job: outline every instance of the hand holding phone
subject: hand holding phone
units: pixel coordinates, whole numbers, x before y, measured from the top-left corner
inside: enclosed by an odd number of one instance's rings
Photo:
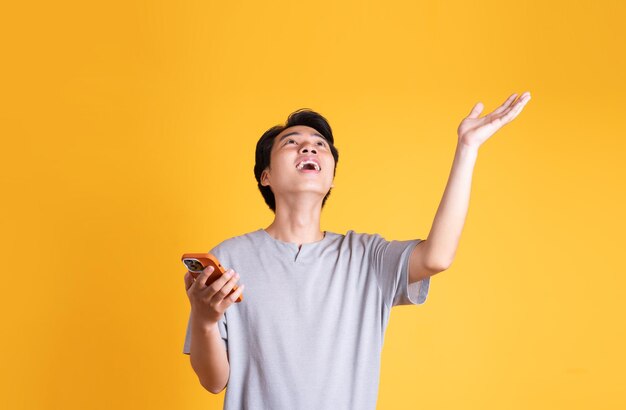
[[[191,314],[196,322],[216,328],[226,309],[236,302],[241,302],[244,285],[238,287],[234,284],[239,280],[239,275],[231,269],[225,270],[213,255],[207,254],[184,254],[182,260],[189,269],[185,274],[185,285],[191,306]]]
[[[209,253],[187,253],[182,255],[181,261],[182,260],[195,282],[203,272],[207,272],[209,275],[205,282],[205,286],[209,286],[221,277],[227,273],[227,272],[215,256]],[[224,298],[229,297],[237,292],[239,288],[237,285],[233,285],[231,291]],[[235,303],[240,303],[243,299],[240,291]],[[218,284],[213,290],[219,292],[223,290],[225,291],[228,289],[218,288]],[[228,279],[234,279],[235,277],[233,274],[232,278],[227,278],[223,284],[228,284]]]

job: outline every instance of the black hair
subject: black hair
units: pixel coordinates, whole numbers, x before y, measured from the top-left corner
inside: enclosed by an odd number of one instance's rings
[[[301,125],[311,127],[321,134],[328,143],[335,162],[333,173],[335,175],[339,154],[337,149],[334,145],[334,139],[331,128],[326,118],[316,112],[306,108],[302,108],[290,114],[284,125],[276,125],[268,129],[261,137],[256,145],[254,174],[258,184],[258,187],[267,205],[275,214],[276,208],[275,197],[269,186],[263,186],[261,183],[261,174],[270,164],[271,153],[275,138],[279,134],[284,130],[290,127]],[[327,193],[322,202],[323,207],[332,189]]]

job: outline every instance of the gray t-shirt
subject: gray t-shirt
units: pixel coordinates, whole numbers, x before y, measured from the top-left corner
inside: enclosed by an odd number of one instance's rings
[[[226,269],[232,268],[241,275],[238,283],[245,284],[242,302],[232,304],[225,312],[218,326],[228,354],[230,369],[224,404],[226,410],[270,409],[274,410],[375,409],[378,395],[381,351],[392,305],[424,304],[428,293],[430,277],[408,285],[408,261],[412,250],[421,240],[387,241],[378,234],[357,233],[351,230],[344,235],[327,231],[321,241],[299,245],[274,239],[263,228],[252,232],[225,240],[210,250]],[[188,325],[183,353],[189,354],[191,337]]]

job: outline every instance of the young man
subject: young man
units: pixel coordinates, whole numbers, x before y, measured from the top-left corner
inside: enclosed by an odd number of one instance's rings
[[[264,199],[276,216],[268,227],[225,240],[210,250],[234,276],[225,276],[206,286],[209,269],[194,280],[188,271],[184,277],[191,310],[184,348],[201,383],[207,390],[217,394],[227,386],[224,409],[316,410],[325,409],[376,409],[379,381],[380,355],[391,308],[396,305],[423,304],[427,298],[431,276],[448,268],[453,260],[468,207],[472,172],[479,146],[497,130],[517,116],[531,96],[526,92],[514,103],[515,93],[492,113],[480,119],[481,103],[477,104],[458,127],[459,141],[449,181],[427,240],[388,241],[377,234],[357,233],[351,230],[344,235],[320,229],[320,213],[331,189],[338,159],[331,128],[325,118],[311,110],[300,110],[290,115],[285,125],[272,127],[261,137],[256,148],[255,176]],[[240,278],[243,283],[231,296],[226,297]],[[243,302],[233,304],[245,287],[246,292]]]

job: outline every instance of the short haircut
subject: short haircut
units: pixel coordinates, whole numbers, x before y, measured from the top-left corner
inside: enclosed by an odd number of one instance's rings
[[[291,127],[300,125],[311,127],[321,134],[324,139],[328,142],[330,149],[335,161],[335,166],[333,172],[334,176],[339,158],[339,154],[337,149],[334,145],[334,139],[331,128],[327,120],[321,114],[306,108],[302,108],[290,114],[284,125],[276,125],[268,129],[261,137],[257,143],[256,147],[254,172],[258,187],[267,205],[275,214],[276,208],[275,197],[269,186],[263,186],[261,183],[261,173],[270,165],[271,153],[275,138],[279,134],[284,130]],[[332,189],[326,194],[322,202],[322,209],[330,193]]]

